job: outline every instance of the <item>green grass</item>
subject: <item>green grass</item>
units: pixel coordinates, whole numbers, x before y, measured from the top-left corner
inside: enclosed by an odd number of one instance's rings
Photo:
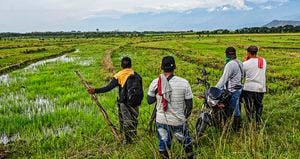
[[[236,46],[240,60],[246,54],[244,47],[254,44],[262,48],[259,54],[267,59],[268,63],[267,73],[269,93],[265,95],[263,117],[265,124],[258,130],[245,120],[245,116],[243,112],[244,124],[240,133],[229,132],[224,134],[213,128],[209,128],[206,134],[195,146],[195,152],[198,158],[298,158],[300,141],[300,104],[299,72],[300,64],[299,34],[276,34],[274,35],[228,35],[204,37],[193,36],[179,37],[165,36],[134,38],[115,38],[75,39],[69,38],[43,39],[24,39],[2,40],[0,48],[0,61],[0,68],[8,64],[5,60],[15,63],[39,56],[45,56],[47,52],[51,53],[71,47],[80,51],[67,54],[67,58],[73,59],[66,62],[60,60],[39,66],[35,69],[21,69],[9,73],[10,82],[6,83],[0,77],[0,136],[5,133],[10,139],[17,135],[16,140],[4,145],[0,143],[0,153],[5,150],[10,158],[65,158],[158,158],[158,148],[156,136],[148,133],[148,124],[153,108],[144,101],[140,108],[138,134],[138,140],[134,144],[126,146],[119,145],[106,125],[101,114],[74,73],[75,70],[79,70],[92,86],[99,87],[107,83],[107,76],[112,76],[103,64],[105,51],[114,48],[111,56],[115,71],[119,70],[121,56],[129,55],[133,61],[133,67],[143,78],[145,93],[151,81],[160,74],[160,62],[162,57],[166,55],[173,55],[177,63],[176,74],[187,79],[191,84],[194,94],[198,95],[203,91],[203,87],[196,85],[196,77],[201,74],[198,68],[202,68],[204,63],[208,65],[207,70],[211,73],[209,81],[214,85],[221,75],[224,62],[224,51],[227,46]],[[117,89],[109,93],[97,96],[109,114],[114,124],[118,127],[117,106],[116,108]],[[195,123],[201,107],[201,100],[194,99],[194,109],[189,122],[191,136],[195,137]],[[172,157],[184,157],[184,151],[175,140],[172,149]],[[48,51],[23,55],[20,50],[44,48]],[[57,51],[51,51],[50,47]]]

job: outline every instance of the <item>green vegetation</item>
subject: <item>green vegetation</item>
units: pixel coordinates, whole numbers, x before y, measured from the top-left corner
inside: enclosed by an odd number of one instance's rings
[[[93,38],[100,37],[104,38],[111,37],[123,37],[128,38],[150,36],[158,36],[173,35],[178,36],[191,35],[208,36],[211,34],[255,34],[278,33],[300,33],[300,26],[294,25],[289,24],[275,27],[271,24],[270,26],[244,28],[233,30],[224,29],[220,29],[209,31],[208,30],[204,31],[195,31],[191,30],[183,31],[145,31],[141,32],[133,31],[134,32],[126,31],[101,31],[100,33],[98,28],[96,31],[92,31],[84,32],[80,31],[62,32],[64,31],[56,32],[38,32],[18,33],[10,32],[0,33],[0,39],[12,40],[15,38],[39,38],[40,40],[44,40],[44,38],[56,38],[54,37],[63,38],[73,39],[84,38]]]
[[[156,135],[148,133],[148,123],[154,106],[147,106],[145,99],[140,109],[138,138],[135,144],[125,146],[119,145],[111,133],[99,111],[74,73],[74,70],[79,70],[92,86],[98,87],[107,83],[113,72],[118,71],[121,57],[127,55],[133,59],[133,68],[144,78],[144,87],[145,93],[151,81],[160,74],[160,59],[166,55],[174,55],[178,68],[175,73],[189,80],[195,96],[200,94],[204,88],[195,84],[196,78],[200,73],[199,69],[205,65],[211,74],[209,78],[211,83],[215,84],[221,75],[224,62],[224,51],[227,46],[237,47],[239,60],[246,54],[244,48],[249,45],[258,45],[260,49],[259,55],[265,57],[268,63],[267,74],[268,93],[265,97],[263,118],[266,123],[260,128],[256,128],[246,121],[244,114],[243,128],[240,133],[229,132],[224,134],[213,128],[209,128],[206,135],[201,138],[198,144],[195,144],[195,152],[198,158],[298,158],[300,141],[300,92],[300,46],[300,34],[261,34],[259,35],[219,35],[200,37],[196,35],[187,35],[183,36],[171,35],[147,36],[126,38],[118,37],[96,38],[46,38],[42,40],[37,38],[18,38],[10,40],[1,39],[0,48],[0,69],[10,65],[17,64],[27,60],[40,58],[55,54],[71,49],[78,50],[69,53],[65,56],[26,67],[0,76],[0,156],[5,155],[11,158],[140,158],[158,158]],[[106,109],[115,125],[118,125],[117,111],[115,100],[117,96],[117,90],[106,94],[98,95],[101,103]],[[192,137],[196,137],[194,127],[201,106],[201,100],[195,98],[195,107],[189,122]],[[184,157],[184,151],[179,144],[173,144],[172,151],[172,157]],[[24,50],[35,50],[28,53],[23,53]],[[41,51],[41,47],[46,49]]]

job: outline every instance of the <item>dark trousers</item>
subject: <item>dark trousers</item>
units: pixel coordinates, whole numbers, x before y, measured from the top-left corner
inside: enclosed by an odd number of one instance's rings
[[[131,140],[132,138],[133,137],[137,135],[137,128],[138,122],[139,108],[138,106],[136,107],[127,106],[127,105],[123,103],[120,103],[118,104],[119,108],[119,112],[118,113],[119,115],[120,131],[125,133],[125,139],[127,140]]]
[[[263,109],[263,105],[262,100],[263,102],[264,93],[253,92],[249,91],[244,91],[243,89],[242,96],[242,97],[245,103],[245,107],[246,113],[250,122],[251,121],[255,118],[257,123],[261,123],[261,118]]]

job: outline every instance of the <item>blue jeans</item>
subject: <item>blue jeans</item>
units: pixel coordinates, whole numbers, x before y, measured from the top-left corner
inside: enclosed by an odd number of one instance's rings
[[[227,115],[232,115],[233,111],[234,112],[234,116],[235,116],[239,117],[241,113],[240,108],[240,104],[239,100],[242,90],[241,88],[240,90],[238,90],[234,92],[232,92],[232,96],[228,106],[229,108],[229,113],[231,113]]]
[[[170,149],[173,136],[174,135],[180,144],[182,144],[184,148],[185,148],[191,144],[192,144],[192,140],[190,136],[189,135],[187,124],[185,124],[177,126],[173,126],[165,124],[158,123],[156,122],[157,131],[157,135],[159,142],[159,151],[166,151]]]

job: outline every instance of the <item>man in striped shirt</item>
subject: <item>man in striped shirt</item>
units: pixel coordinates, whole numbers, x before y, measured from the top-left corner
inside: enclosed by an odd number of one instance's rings
[[[174,58],[171,56],[167,56],[162,59],[162,63],[161,67],[164,72],[159,77],[152,81],[148,91],[148,97],[147,99],[149,104],[156,102],[156,119],[157,135],[159,142],[159,151],[163,159],[164,158],[169,158],[169,150],[171,147],[171,142],[174,135],[177,139],[183,146],[185,150],[186,154],[188,158],[193,158],[193,153],[192,140],[190,136],[187,124],[187,120],[191,113],[193,104],[192,100],[193,96],[191,88],[188,81],[180,77],[174,75],[174,71],[176,67]]]

